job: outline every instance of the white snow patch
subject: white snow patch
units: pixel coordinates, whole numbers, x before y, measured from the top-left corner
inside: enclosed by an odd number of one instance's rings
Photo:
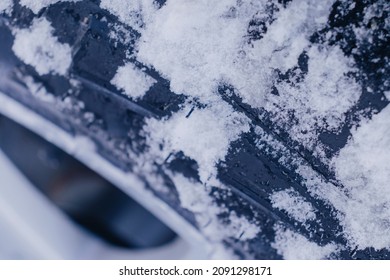
[[[372,247],[378,250],[390,247],[390,193],[389,189],[390,177],[390,133],[390,106],[388,106],[370,120],[363,121],[358,128],[352,130],[352,136],[348,143],[331,162],[336,174],[336,178],[342,183],[343,187],[334,184],[315,171],[295,152],[287,149],[279,142],[256,127],[256,132],[259,136],[257,147],[273,157],[284,165],[292,169],[304,179],[303,183],[307,188],[310,195],[317,199],[322,199],[337,210],[337,218],[342,226],[344,235],[348,241],[348,247],[363,249]],[[292,208],[283,206],[282,208]]]
[[[244,101],[253,107],[264,108],[273,115],[273,121],[286,129],[292,138],[315,152],[315,156],[324,156],[324,147],[319,145],[317,140],[319,128],[336,132],[345,120],[345,114],[357,101],[361,92],[360,86],[351,78],[346,75],[355,70],[351,59],[346,58],[338,47],[327,47],[321,48],[311,45],[309,39],[313,32],[323,27],[326,23],[334,0],[317,2],[309,0],[295,1],[288,4],[286,8],[276,3],[275,20],[267,25],[267,31],[262,39],[248,44],[248,26],[251,18],[269,18],[269,4],[264,1],[237,0],[215,1],[168,0],[160,9],[153,8],[152,1],[135,1],[103,0],[100,5],[115,14],[124,22],[132,26],[136,24],[145,11],[148,19],[138,43],[136,57],[142,62],[153,67],[170,81],[171,90],[178,94],[183,93],[205,104],[219,100],[216,88],[221,84],[231,84]],[[297,65],[299,57],[305,50],[309,58],[307,75],[300,81],[292,79],[291,83],[283,82],[277,86],[279,97],[270,93],[278,78],[274,70],[279,69],[283,73]],[[297,120],[291,120],[292,111]]]
[[[189,182],[189,179],[180,174],[172,174],[171,178],[172,178],[175,184],[179,197],[182,207],[189,210],[194,213],[199,213],[203,211],[208,208],[208,206],[213,204],[211,197],[209,195],[209,190],[203,185],[199,183],[195,182]]]
[[[310,194],[316,198],[320,198],[337,209],[339,209],[347,202],[347,198],[344,193],[342,189],[328,181],[320,174],[318,173],[310,166],[307,163],[297,159],[296,166],[296,172],[304,179],[302,183],[306,186]]]
[[[253,4],[248,1],[241,1],[239,6],[235,7],[237,0],[217,1],[210,1],[170,0],[160,9],[156,13],[153,19],[142,34],[139,44],[138,58],[145,63],[153,66],[171,81],[171,90],[177,93],[184,93],[193,97],[198,97],[204,102],[215,99],[215,89],[222,80],[233,83],[237,88],[249,91],[260,100],[262,96],[261,88],[262,83],[267,84],[268,75],[261,71],[250,71],[264,68],[258,60],[248,60],[241,50],[246,41],[245,37],[248,24],[257,7],[262,7],[262,3]],[[235,10],[234,16],[230,16],[232,6]]]
[[[23,78],[23,80],[31,93],[33,95],[44,102],[51,103],[55,103],[56,99],[54,95],[49,93],[46,89],[43,84],[36,82],[31,76],[27,76]]]
[[[338,131],[341,125],[345,120],[345,114],[359,99],[361,92],[360,86],[351,78],[346,75],[354,69],[352,60],[344,56],[343,52],[337,47],[321,48],[313,46],[306,51],[309,58],[308,65],[308,72],[303,81],[294,83],[283,82],[277,86],[279,95],[267,95],[267,104],[263,107],[268,111],[273,113],[273,120],[287,129],[291,138],[301,143],[306,147],[310,149],[320,148],[316,140],[318,136],[317,128],[322,128],[331,131]],[[295,122],[291,121],[291,112],[294,112]],[[318,155],[321,155],[318,149]]]
[[[114,42],[115,46],[117,46],[117,43],[120,42],[123,44],[127,45],[131,43],[131,41],[135,40],[136,36],[124,26],[125,25],[114,23],[116,24],[110,23],[109,22],[110,33],[109,31],[109,36]]]
[[[373,248],[378,250],[390,247],[390,163],[390,133],[390,106],[388,106],[370,120],[362,121],[359,127],[352,131],[352,137],[344,148],[333,158],[332,163],[337,178],[343,185],[343,189],[327,181],[305,164],[300,163],[297,171],[305,180],[304,182],[311,194],[324,200],[335,208],[338,212],[337,217],[343,227],[343,233],[347,240],[349,247],[362,249]]]
[[[294,1],[285,8],[279,5],[273,22],[267,25],[267,31],[262,39],[248,44],[247,30],[250,20],[254,17],[267,18],[270,12],[265,1],[209,1],[169,0],[161,9],[157,10],[142,35],[138,44],[137,58],[144,63],[153,67],[170,81],[171,90],[176,93],[183,93],[197,99],[206,104],[218,99],[215,89],[221,84],[230,84],[245,103],[257,108],[262,108],[271,113],[274,122],[287,131],[292,138],[311,150],[320,158],[324,158],[324,147],[318,144],[318,129],[337,132],[345,120],[345,113],[358,101],[362,89],[348,74],[356,70],[351,59],[347,58],[338,47],[320,47],[311,45],[309,39],[312,34],[326,24],[334,0],[315,2],[310,0]],[[307,74],[301,80],[290,78],[289,82],[281,82],[277,87],[280,96],[270,94],[278,79],[275,68],[284,73],[298,65],[298,57],[305,52],[309,58]],[[291,120],[292,112],[297,120]]]
[[[216,176],[216,164],[225,158],[231,142],[237,139],[241,133],[249,130],[249,120],[222,101],[216,92],[217,86],[221,83],[231,84],[244,101],[254,107],[262,108],[271,113],[276,124],[286,129],[292,139],[301,143],[320,157],[324,155],[324,149],[317,141],[319,129],[338,132],[345,120],[345,115],[360,97],[361,87],[349,74],[357,71],[352,59],[346,57],[339,47],[310,45],[309,38],[312,33],[325,25],[333,1],[293,1],[277,12],[275,21],[269,24],[263,39],[248,44],[247,35],[248,22],[255,16],[267,15],[266,6],[261,1],[237,0],[215,1],[168,0],[162,8],[157,10],[150,1],[128,1],[101,0],[101,6],[116,15],[123,21],[141,32],[137,56],[140,61],[153,67],[171,82],[171,90],[178,94],[183,93],[209,106],[196,110],[187,118],[191,105],[187,104],[169,119],[163,120],[148,119],[145,129],[149,136],[147,140],[153,155],[158,155],[158,160],[164,160],[170,153],[180,151],[198,162],[201,181],[205,183]],[[388,115],[384,110],[370,122],[365,123],[354,132],[353,138],[334,161],[337,178],[346,186],[345,191],[330,183],[301,161],[294,162],[297,172],[303,176],[310,194],[325,200],[336,208],[347,237],[362,248],[370,246],[377,248],[389,247],[389,207],[385,186],[390,182],[388,166],[384,160],[389,158],[388,137],[378,125],[373,125],[378,131],[362,132],[368,123],[375,124],[380,115]],[[287,258],[327,258],[337,247],[331,244],[321,247],[288,230],[280,230],[274,247]],[[300,197],[289,193],[273,193],[274,206],[285,210],[298,221],[315,219],[314,208]],[[297,65],[298,58],[305,51],[308,57],[308,73],[300,78],[277,84],[278,96],[270,94],[272,86],[276,84],[277,76],[274,70],[278,69],[283,73]],[[204,185],[196,183],[202,193],[196,193],[185,187],[180,190],[183,207],[202,212],[202,199],[206,205],[212,204]],[[113,83],[126,91],[127,82],[120,83],[114,79]],[[277,159],[282,162],[294,161],[286,155]],[[183,184],[194,184],[187,179],[183,179]],[[300,207],[292,207],[294,202]],[[386,126],[384,120],[380,126]],[[290,119],[293,112],[294,120]]]
[[[132,98],[137,99],[142,97],[156,81],[153,78],[146,74],[141,70],[137,68],[131,63],[127,63],[126,65],[119,67],[115,76],[110,82],[118,88],[118,89],[122,89],[126,95]]]
[[[308,38],[317,27],[324,25],[333,1],[324,1],[317,3],[310,1],[293,1],[285,10],[281,5],[279,15],[275,22],[271,24],[264,38],[252,45],[247,42],[247,29],[250,21],[254,16],[259,17],[268,15],[267,3],[259,1],[239,1],[234,0],[220,1],[211,1],[169,0],[156,14],[152,21],[143,33],[139,44],[138,59],[154,67],[170,80],[172,91],[200,98],[206,102],[213,98],[212,92],[221,81],[232,84],[246,103],[254,107],[263,107],[264,97],[270,91],[275,79],[274,69],[287,69],[297,64],[297,58],[309,44]]]
[[[334,244],[328,244],[324,246],[320,246],[315,243],[310,241],[305,237],[299,234],[288,229],[286,229],[279,225],[275,226],[276,237],[275,235],[275,242],[271,244],[284,259],[289,260],[316,260],[325,259],[329,258],[332,253],[336,253],[338,250],[338,246]]]
[[[269,26],[267,31],[264,35],[263,39],[255,42],[252,49],[248,49],[250,57],[254,59],[262,59],[264,63],[264,71],[269,71],[275,69],[279,69],[284,72],[296,65],[299,56],[309,44],[309,38],[315,30],[320,28],[326,24],[327,18],[334,0],[328,0],[319,2],[310,0],[305,0],[301,1],[294,1],[287,6],[286,10],[280,7],[280,11],[277,15],[276,20]]]
[[[10,13],[12,9],[13,5],[13,0],[1,0],[0,3],[0,13],[4,12],[6,13]]]
[[[176,113],[168,119],[164,121],[155,119],[148,119],[144,130],[149,134],[148,143],[151,148],[157,149],[153,154],[161,154],[164,159],[171,153],[181,151],[187,156],[197,161],[199,168],[199,173],[202,183],[215,178],[217,174],[216,165],[219,161],[224,160],[232,141],[237,140],[241,133],[249,131],[250,127],[249,125],[250,121],[245,115],[234,111],[230,105],[221,102],[219,103],[211,104],[206,108],[193,110],[190,116],[186,117],[192,107],[188,107]],[[161,152],[158,148],[161,143],[163,146]]]
[[[362,249],[368,247],[372,247],[378,250],[385,248],[390,249],[390,132],[390,105],[377,114],[371,120],[362,122],[360,126],[352,132],[352,137],[348,143],[334,160],[334,164],[337,177],[344,186],[347,197],[346,204],[339,204],[339,209],[343,215],[342,223],[344,227],[344,233],[351,239],[351,243]]]
[[[157,8],[156,3],[152,0],[125,0],[127,1],[119,0],[101,0],[100,7],[107,10],[118,17],[121,21],[127,24],[136,30],[141,31],[150,20]]]
[[[230,214],[229,219],[230,223],[227,227],[227,231],[231,236],[241,240],[249,240],[255,238],[260,232],[260,226],[248,220],[247,218],[243,217],[238,217],[236,213],[237,212],[231,211]]]
[[[42,9],[58,2],[76,2],[81,0],[20,0],[20,4],[30,9],[36,14]]]
[[[180,201],[182,207],[189,210],[194,214],[201,231],[211,240],[217,244],[222,242],[224,238],[231,237],[236,238],[242,241],[255,238],[260,231],[260,227],[255,223],[242,216],[240,217],[233,211],[229,213],[229,217],[227,223],[222,223],[218,216],[228,210],[218,206],[210,195],[210,189],[206,186],[200,183],[191,180],[178,173],[174,174],[170,173],[170,176],[174,183],[178,192]]]
[[[337,209],[346,203],[346,197],[342,190],[327,180],[310,166],[307,161],[302,158],[301,155],[293,150],[288,149],[284,144],[269,134],[259,127],[256,127],[255,131],[259,137],[256,146],[262,151],[284,166],[288,167],[303,179],[302,183],[307,189],[308,193],[315,199],[321,199],[332,205]]]
[[[292,188],[284,190],[275,192],[270,196],[273,207],[286,211],[290,216],[300,222],[305,222],[309,220],[315,220],[316,217],[315,210],[312,205],[308,202],[302,197]]]
[[[390,101],[390,91],[385,91],[384,94],[387,100]]]
[[[35,19],[31,27],[26,29],[14,29],[15,40],[12,48],[15,54],[24,62],[33,66],[40,75],[52,73],[63,75],[65,75],[71,63],[71,47],[67,44],[61,44],[52,34],[54,30],[50,24],[50,22],[43,18],[39,19]]]

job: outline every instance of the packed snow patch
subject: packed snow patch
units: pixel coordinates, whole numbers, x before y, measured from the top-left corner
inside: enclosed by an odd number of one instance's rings
[[[51,73],[65,75],[71,64],[72,59],[71,56],[71,49],[69,45],[60,43],[53,35],[54,30],[49,21],[44,18],[37,19],[34,19],[32,26],[26,29],[14,29],[15,40],[12,48],[15,54],[25,63],[33,66],[40,75],[43,75]]]
[[[339,209],[343,215],[342,222],[346,236],[350,239],[352,244],[362,249],[372,247],[378,250],[385,248],[390,249],[390,132],[390,106],[388,106],[370,120],[362,122],[358,128],[352,132],[352,137],[348,143],[334,160],[336,175],[343,185],[347,196],[347,203],[341,204]]]
[[[231,142],[238,139],[241,133],[250,131],[250,120],[244,115],[234,111],[230,105],[220,102],[221,103],[210,104],[208,107],[200,109],[194,109],[189,106],[176,113],[167,120],[148,119],[145,130],[149,135],[148,139],[150,147],[155,149],[154,154],[161,154],[163,160],[171,153],[182,151],[187,156],[197,161],[199,168],[199,175],[202,182],[206,182],[210,179],[214,179],[217,174],[216,164],[220,161],[224,159],[228,152]],[[158,150],[160,145],[162,145],[162,151]],[[194,110],[190,115],[191,110]]]
[[[118,88],[123,90],[126,95],[134,99],[137,99],[142,97],[156,81],[153,78],[146,74],[141,70],[137,68],[131,63],[127,63],[126,65],[119,67],[116,74],[110,82]]]
[[[315,210],[312,205],[297,193],[294,189],[290,188],[285,190],[275,192],[270,196],[273,207],[286,211],[290,216],[300,222],[305,222],[309,220],[315,220],[316,216],[315,214]]]
[[[0,13],[4,12],[7,13],[11,12],[13,5],[13,0],[1,0],[0,3]]]
[[[81,0],[20,0],[20,4],[30,9],[36,14],[42,9],[58,2],[76,2]]]
[[[308,260],[312,259],[314,260],[325,259],[329,258],[332,253],[336,253],[338,250],[338,246],[334,244],[328,244],[324,246],[320,246],[301,235],[288,229],[286,229],[279,225],[278,224],[275,228],[276,235],[274,243],[271,244],[283,258],[287,260]]]

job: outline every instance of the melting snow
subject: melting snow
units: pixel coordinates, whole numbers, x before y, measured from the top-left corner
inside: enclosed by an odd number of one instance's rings
[[[39,19],[35,19],[31,27],[26,29],[14,29],[15,40],[12,48],[15,54],[24,62],[33,66],[40,75],[52,73],[63,75],[65,75],[71,63],[71,47],[67,44],[61,44],[52,34],[54,30],[50,24],[46,19],[43,18]]]
[[[156,81],[151,77],[146,74],[141,70],[135,67],[131,62],[126,65],[119,67],[115,76],[111,81],[111,83],[120,89],[124,90],[124,93],[128,96],[135,99],[141,98],[149,89]]]

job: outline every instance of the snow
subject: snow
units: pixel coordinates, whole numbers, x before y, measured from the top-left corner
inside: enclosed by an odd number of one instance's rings
[[[30,9],[36,14],[42,9],[58,2],[76,2],[81,0],[20,0],[20,4]]]
[[[191,211],[195,213],[199,213],[205,210],[208,205],[212,204],[211,198],[209,195],[209,190],[206,189],[204,185],[196,182],[188,182],[189,180],[181,174],[175,174],[171,176],[172,177],[179,195],[180,202],[182,207]]]
[[[229,224],[227,227],[227,231],[231,236],[241,240],[250,240],[256,237],[260,232],[260,226],[255,223],[253,222],[255,221],[250,221],[244,217],[241,217],[237,216],[236,212],[232,211],[229,216]]]
[[[273,69],[279,69],[286,70],[296,64],[298,56],[309,44],[307,38],[312,32],[314,28],[324,23],[324,19],[329,11],[332,1],[325,1],[320,5],[311,1],[295,1],[286,9],[281,8],[280,16],[270,27],[263,40],[255,42],[253,46],[247,43],[246,34],[250,19],[255,15],[267,15],[266,3],[247,1],[240,1],[240,5],[235,0],[221,1],[192,1],[170,0],[157,12],[151,23],[142,34],[141,40],[139,44],[138,59],[153,66],[171,81],[171,87],[172,91],[200,98],[206,101],[212,98],[213,89],[221,82],[230,83],[237,89],[245,102],[255,107],[263,107],[265,94],[271,90],[272,82],[276,79]],[[233,8],[234,14],[230,15]]]
[[[136,38],[137,37],[124,26],[125,25],[113,23],[109,23],[110,32],[109,35],[110,39],[114,41],[114,42],[116,48],[118,42],[120,42],[123,44],[127,45],[131,43],[131,41],[135,40]]]
[[[378,250],[385,248],[390,248],[390,132],[390,106],[388,106],[372,118],[372,120],[363,121],[358,128],[353,131],[352,136],[348,143],[334,160],[334,165],[337,177],[344,186],[347,197],[347,203],[341,205],[340,211],[343,215],[342,223],[344,227],[344,233],[350,239],[352,244],[362,248],[372,247]]]
[[[6,95],[0,92],[0,113],[16,121],[24,126],[65,151],[73,156],[92,170],[98,174],[100,174],[134,199],[181,236],[185,240],[194,247],[199,249],[198,251],[202,255],[207,246],[207,240],[185,220],[182,217],[178,216],[176,211],[166,205],[166,203],[159,199],[145,186],[145,182],[133,173],[126,173],[96,153],[96,147],[91,141],[84,136],[69,134],[35,112],[30,110]]]
[[[218,216],[230,210],[217,206],[210,195],[210,191],[208,187],[202,184],[189,179],[180,174],[176,173],[177,174],[169,174],[175,184],[182,207],[191,211],[195,216],[197,222],[200,229],[209,239],[214,241],[215,246],[217,246],[227,237],[232,237],[242,241],[253,239],[260,233],[260,226],[253,222],[242,216],[238,216],[234,211],[229,213],[228,223],[222,223],[218,218]],[[231,252],[225,250],[225,254],[223,257],[222,252],[218,252],[219,257],[228,258],[226,257],[233,258]]]
[[[248,104],[255,108],[262,108],[270,113],[273,121],[288,132],[292,139],[300,142],[307,148],[314,151],[316,156],[324,158],[323,146],[318,145],[318,131],[323,130],[338,132],[345,119],[345,113],[355,105],[361,94],[361,86],[349,74],[358,71],[354,65],[352,59],[346,57],[337,46],[329,47],[310,44],[309,39],[314,31],[324,26],[334,1],[322,1],[321,4],[311,1],[294,1],[285,8],[279,5],[276,19],[268,27],[263,39],[248,44],[247,30],[250,19],[254,17],[265,17],[269,12],[266,4],[261,1],[225,1],[188,1],[170,0],[154,14],[142,35],[138,45],[137,58],[144,63],[153,67],[171,82],[171,90],[176,93],[183,93],[205,104],[218,100],[215,89],[222,84],[228,84],[233,86],[237,94]],[[302,81],[294,80],[277,82],[279,78],[275,71],[276,68],[283,73],[298,65],[298,57],[305,52],[308,57],[308,72]],[[278,96],[271,93],[274,85],[279,92]],[[292,112],[297,119],[292,123],[291,116]],[[301,70],[295,70],[298,76]]]
[[[234,111],[232,107],[225,103],[216,103],[202,109],[197,108],[187,117],[191,110],[191,106],[186,107],[186,110],[182,110],[176,113],[167,120],[148,119],[145,130],[148,135],[148,143],[151,148],[157,148],[162,143],[162,151],[154,151],[155,155],[161,153],[164,160],[170,153],[182,151],[187,156],[197,161],[199,168],[199,175],[202,182],[215,179],[217,174],[216,165],[219,161],[223,160],[227,154],[231,142],[237,140],[241,133],[249,131],[249,119],[244,115]]]
[[[193,108],[191,104],[186,104],[182,110],[174,114],[169,118],[164,120],[148,119],[144,130],[148,135],[147,140],[150,147],[149,153],[152,159],[163,163],[170,154],[181,151],[187,156],[197,161],[199,175],[201,182],[197,182],[178,173],[173,174],[166,170],[176,187],[182,207],[191,211],[194,215],[201,232],[212,242],[213,246],[219,246],[225,238],[235,238],[242,241],[255,238],[260,231],[260,226],[246,218],[217,205],[210,193],[210,185],[216,186],[222,189],[226,188],[216,179],[217,171],[216,164],[223,160],[228,152],[231,141],[237,140],[241,133],[249,131],[249,120],[243,115],[234,111],[230,106],[225,103],[218,102],[205,108]],[[216,258],[234,258],[232,251],[219,248]],[[228,222],[223,223],[219,218],[223,214],[229,216]]]
[[[4,12],[7,13],[11,12],[13,5],[13,0],[1,0],[0,3],[0,13]]]
[[[171,81],[171,91],[178,93],[184,93],[190,96],[200,98],[203,102],[207,102],[215,98],[215,89],[221,81],[235,80],[238,88],[247,88],[254,94],[258,95],[257,87],[260,82],[265,81],[265,77],[261,77],[263,73],[258,77],[258,71],[250,73],[250,69],[260,65],[255,60],[251,61],[246,60],[240,53],[241,47],[245,40],[243,37],[246,33],[246,29],[253,13],[251,4],[244,1],[243,6],[239,7],[235,17],[228,17],[230,8],[235,6],[236,0],[220,1],[191,1],[173,0],[167,2],[161,9],[157,11],[153,19],[142,34],[139,45],[137,58],[141,61],[152,66]],[[261,80],[255,81],[256,77]]]
[[[142,30],[148,22],[153,14],[157,9],[155,2],[152,0],[134,0],[130,1],[116,0],[100,0],[100,7],[109,11],[113,14],[117,16],[123,22],[129,25],[134,29],[138,31]]]
[[[361,249],[372,248],[378,250],[390,248],[390,193],[389,189],[390,177],[390,139],[388,131],[390,130],[390,107],[388,106],[370,120],[364,120],[352,131],[352,135],[347,144],[331,161],[338,182],[343,186],[336,185],[326,180],[308,166],[301,162],[297,162],[298,167],[297,171],[304,179],[304,183],[312,195],[329,203],[337,212],[337,217],[343,228],[343,235],[347,239],[349,247]]]
[[[243,113],[239,113],[221,99],[217,90],[220,85],[231,85],[242,100],[254,108],[264,109],[270,115],[275,131],[280,127],[287,132],[290,138],[300,143],[334,171],[337,183],[328,181],[310,167],[299,155],[256,127],[259,150],[267,149],[267,145],[275,149],[273,156],[281,163],[291,168],[301,176],[310,196],[325,201],[335,209],[350,248],[390,248],[390,133],[390,106],[368,120],[364,120],[354,128],[346,146],[334,158],[325,157],[325,149],[318,140],[319,133],[324,131],[339,132],[345,122],[346,114],[358,102],[363,88],[352,76],[360,71],[351,57],[346,57],[338,46],[310,44],[309,36],[326,25],[333,0],[319,1],[305,0],[293,1],[284,7],[275,2],[275,20],[267,23],[267,31],[260,40],[248,41],[248,25],[252,18],[267,18],[270,12],[267,1],[234,0],[216,1],[168,0],[159,10],[154,0],[141,1],[100,0],[100,5],[141,34],[134,58],[154,69],[170,82],[170,88],[174,93],[187,95],[187,102],[169,117],[160,120],[149,118],[144,126],[149,157],[161,165],[169,155],[180,151],[198,163],[199,183],[178,174],[169,174],[176,186],[182,207],[193,212],[200,229],[210,239],[221,245],[224,238],[232,237],[242,240],[250,240],[260,234],[260,227],[234,212],[228,212],[229,224],[222,223],[218,217],[229,211],[217,205],[210,194],[210,186],[224,187],[217,179],[217,164],[223,162],[231,147],[231,143],[250,130],[252,123]],[[42,75],[51,73],[65,75],[71,62],[71,51],[68,45],[59,43],[49,22],[44,19],[35,19],[30,28],[14,30],[15,35],[14,52],[21,60],[31,65]],[[277,225],[274,247],[285,259],[327,259],[340,248],[332,243],[321,247],[301,235]],[[133,100],[141,99],[156,81],[130,62],[119,68],[111,83]],[[272,193],[270,197],[273,207],[284,211],[292,218],[301,223],[316,220],[316,208],[292,188]],[[113,25],[110,38],[128,43],[134,38],[120,25]],[[51,0],[38,1],[20,0],[21,4],[30,8],[36,13],[43,8],[59,1]],[[307,57],[307,71],[296,68],[288,81],[279,78],[276,69],[283,75],[298,65],[298,60],[304,53]],[[369,41],[375,28],[373,24],[372,30],[361,27],[353,29],[358,40],[367,37]],[[365,24],[378,14],[375,5],[365,10]],[[3,0],[0,5],[0,11],[9,11],[12,1]],[[30,84],[36,94],[42,98],[46,96],[42,88]],[[389,91],[384,91],[385,97],[390,100]],[[274,86],[278,95],[271,94]]]
[[[302,160],[297,160],[298,156],[293,154],[289,154],[288,150],[278,147],[278,143],[271,139],[262,138],[263,141],[267,141],[279,150],[286,157],[279,157],[282,163],[288,166],[288,159],[294,158],[292,165],[296,165],[296,172],[304,178],[303,182],[309,193],[314,197],[325,201],[336,209],[338,219],[343,228],[342,233],[347,240],[350,248],[358,247],[359,249],[374,248],[378,250],[390,248],[390,193],[389,189],[390,175],[390,167],[389,163],[390,155],[390,139],[388,131],[390,130],[390,107],[388,106],[370,120],[362,121],[359,126],[352,131],[352,136],[345,147],[333,158],[332,163],[336,176],[342,187],[328,181],[315,171]],[[295,219],[299,220],[302,213],[298,214],[297,208],[290,196],[283,193],[272,194],[273,207],[286,210]]]
[[[390,91],[385,91],[384,93],[387,100],[390,101]]]
[[[348,74],[356,70],[351,59],[347,58],[338,47],[321,47],[310,44],[309,38],[314,31],[324,26],[334,1],[324,1],[319,4],[312,1],[294,1],[285,8],[278,4],[277,18],[270,24],[264,38],[248,44],[247,29],[251,18],[269,15],[267,3],[248,1],[195,1],[169,0],[160,9],[148,14],[148,23],[142,31],[137,47],[136,59],[154,68],[170,81],[171,90],[178,94],[184,94],[204,104],[214,104],[223,103],[216,90],[220,84],[231,84],[239,96],[252,107],[263,108],[271,113],[274,122],[287,130],[293,140],[298,141],[321,157],[324,155],[323,147],[317,144],[318,132],[321,128],[325,130],[338,131],[345,120],[345,114],[358,100],[361,92],[360,87]],[[213,168],[217,160],[223,159],[229,144],[221,139],[221,149],[211,144],[209,159],[205,160],[199,149],[183,142],[194,138],[187,137],[182,142],[185,147],[179,147],[179,139],[168,132],[165,140],[162,134],[159,139],[170,144],[174,150],[183,150],[189,157],[200,161],[202,181],[206,180],[206,172],[201,170]],[[283,82],[278,84],[279,97],[270,93],[278,78],[273,69],[279,69],[283,72],[297,65],[299,57],[303,52],[307,53],[309,71],[303,81]],[[116,1],[102,1],[101,5],[118,15],[121,20],[131,24],[132,20],[127,17],[128,11],[151,11],[147,8],[133,8],[141,6],[132,1],[131,8],[126,9]],[[182,116],[186,113],[180,112],[184,124],[175,117],[169,122],[177,128],[196,121],[192,118],[187,121]],[[291,111],[298,120],[291,125]],[[197,138],[202,139],[204,134],[201,129]],[[220,134],[226,134],[223,130],[226,125],[221,125]],[[202,111],[204,116],[213,105]],[[187,134],[195,137],[194,133]]]
[[[280,83],[277,87],[279,95],[269,95],[265,107],[269,112],[274,113],[273,120],[287,129],[291,138],[299,142],[310,149],[318,148],[317,144],[318,130],[320,128],[337,132],[345,120],[345,114],[359,99],[361,92],[360,86],[351,78],[346,75],[350,72],[355,71],[352,61],[343,55],[342,51],[337,47],[324,47],[312,46],[306,51],[309,58],[308,65],[308,73],[302,82],[293,83],[285,82]],[[293,111],[296,122],[292,123],[290,115]]]
[[[210,186],[225,188],[217,179],[217,163],[223,161],[228,152],[231,142],[237,139],[241,133],[249,131],[249,120],[243,115],[236,112],[226,103],[219,102],[211,104],[205,108],[193,108],[191,104],[186,104],[181,111],[173,114],[169,119],[161,120],[151,118],[146,121],[145,131],[148,135],[147,142],[150,148],[149,154],[153,160],[162,163],[173,153],[181,151],[187,156],[197,161],[199,175],[201,182],[197,182],[178,173],[173,174],[166,170],[176,187],[182,207],[191,211],[194,215],[200,230],[211,241],[216,258],[233,258],[234,254],[226,248],[222,250],[220,246],[225,238],[235,238],[242,241],[253,239],[260,233],[260,227],[257,223],[217,205],[210,193]],[[228,222],[222,222],[219,217],[223,214],[228,216]]]
[[[249,21],[254,17],[265,18],[269,13],[266,3],[259,1],[209,1],[169,0],[151,15],[143,28],[137,47],[136,58],[143,63],[155,69],[168,80],[172,91],[189,97],[189,102],[169,118],[162,121],[149,118],[145,127],[148,136],[147,140],[152,154],[159,155],[161,162],[172,153],[180,151],[198,162],[200,179],[203,184],[214,183],[217,175],[216,164],[224,159],[229,150],[231,142],[237,140],[242,133],[249,131],[250,121],[221,100],[216,89],[222,84],[232,85],[244,102],[255,108],[261,108],[270,113],[273,122],[287,131],[291,138],[301,143],[324,161],[324,147],[318,144],[319,130],[338,132],[345,121],[345,114],[356,104],[361,94],[361,86],[349,75],[358,71],[351,58],[346,57],[338,46],[320,46],[310,43],[309,38],[315,31],[325,26],[333,1],[294,1],[285,8],[277,3],[276,20],[268,24],[263,39],[248,43],[247,32]],[[316,219],[315,209],[292,189],[272,194],[273,206],[285,211],[293,218],[301,222]],[[331,246],[319,247],[287,231],[283,247],[287,257],[291,255],[286,245],[308,244],[315,258],[322,258],[330,254]],[[295,69],[296,76],[303,75],[302,79],[293,78],[288,81],[280,81],[274,69],[284,73],[298,65],[298,59],[304,52],[308,58],[307,74]],[[126,19],[126,10],[120,11],[119,6],[115,5],[110,9],[123,20],[133,27],[134,19]],[[186,206],[189,202],[197,204],[191,199],[192,191],[181,193],[181,200]],[[208,106],[201,109],[197,108],[187,117],[192,108],[191,99]],[[316,185],[308,191],[329,201]],[[274,85],[280,95],[270,94]],[[337,188],[329,184],[335,191],[328,193],[341,193]],[[293,112],[295,120],[290,120]],[[281,157],[280,162],[287,158]]]
[[[374,248],[378,250],[390,248],[389,232],[390,233],[389,220],[390,214],[389,210],[390,198],[389,194],[390,170],[389,162],[390,158],[389,149],[390,142],[389,135],[389,128],[390,107],[388,106],[370,120],[365,120],[356,128],[352,132],[352,136],[345,147],[333,159],[332,164],[337,178],[342,185],[337,185],[327,180],[320,174],[315,171],[297,154],[288,150],[279,142],[259,129],[256,130],[261,140],[258,145],[259,149],[272,156],[282,164],[292,169],[303,178],[303,184],[307,189],[309,195],[316,199],[321,199],[335,209],[335,214],[344,230],[340,233],[347,239],[347,246],[351,249],[357,248],[361,249]],[[297,212],[297,205],[292,203],[296,196],[290,194],[290,190],[277,192],[270,195],[274,207],[284,210],[298,221],[306,216]],[[287,239],[292,236],[288,235],[283,242],[284,249],[293,251],[293,246],[289,249]],[[276,151],[268,150],[267,145],[273,147]]]
[[[44,18],[34,19],[31,27],[26,29],[15,29],[13,30],[15,37],[14,43],[12,48],[17,57],[24,62],[34,67],[37,72],[41,75],[52,73],[54,74],[65,75],[71,64],[72,59],[71,56],[71,47],[67,44],[62,44],[52,35],[54,30],[48,21]]]
[[[119,67],[116,74],[110,82],[118,88],[123,90],[125,95],[134,99],[137,99],[142,97],[156,81],[151,77],[146,74],[141,70],[137,68],[131,63],[127,63],[126,65]]]
[[[315,30],[324,26],[332,5],[334,1],[327,0],[319,2],[317,1],[306,0],[302,1],[292,1],[286,9],[281,8],[276,20],[269,26],[267,31],[262,40],[257,41],[253,43],[253,48],[248,49],[248,55],[254,59],[261,59],[265,64],[262,71],[269,71],[275,69],[279,69],[284,72],[296,65],[299,56],[309,44],[309,37]],[[252,100],[252,96],[246,96],[246,100]]]
[[[50,103],[54,103],[56,100],[55,96],[51,94],[48,92],[47,91],[43,84],[39,83],[36,82],[32,77],[28,76],[27,76],[23,78],[23,80],[30,92],[32,94],[36,97],[44,102]]]
[[[312,260],[326,259],[330,258],[332,253],[336,253],[338,250],[338,246],[332,243],[328,244],[324,246],[320,246],[301,235],[288,229],[286,229],[279,225],[278,224],[275,228],[276,235],[274,243],[272,245],[283,258],[287,260],[307,260],[314,259]]]
[[[309,220],[315,220],[316,216],[315,214],[315,210],[312,205],[308,202],[296,192],[292,187],[288,189],[274,192],[270,197],[271,198],[272,206],[281,210],[285,210],[290,216],[300,222],[305,222]]]

